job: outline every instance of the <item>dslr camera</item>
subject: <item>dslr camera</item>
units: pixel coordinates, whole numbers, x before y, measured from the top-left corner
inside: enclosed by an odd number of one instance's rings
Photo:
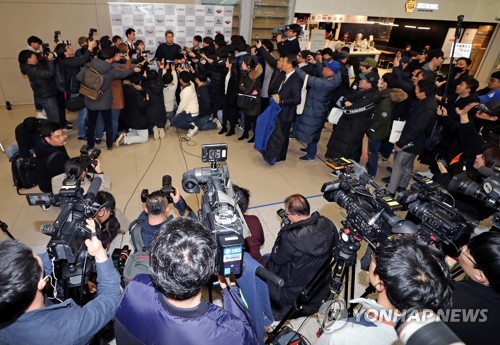
[[[165,196],[169,203],[172,204],[173,200],[171,196],[171,193],[175,194],[176,192],[175,188],[172,185],[172,179],[170,175],[164,175],[162,179],[162,187],[160,190]],[[150,194],[148,189],[143,189],[141,192],[141,203],[145,203]]]
[[[88,145],[83,145],[80,150],[80,153],[81,157],[85,158],[86,162],[86,165],[89,172],[95,172],[94,168],[97,164],[97,160],[101,153],[101,150],[97,148],[94,148],[89,151]]]
[[[185,192],[192,194],[198,194],[203,189],[203,194],[200,209],[198,213],[199,220],[211,231],[217,244],[216,266],[219,275],[229,276],[233,274],[238,275],[242,273],[243,267],[244,238],[250,236],[250,232],[236,200],[226,161],[227,157],[227,144],[209,144],[202,146],[202,161],[211,165],[210,167],[195,168],[187,171],[183,174],[182,185]]]

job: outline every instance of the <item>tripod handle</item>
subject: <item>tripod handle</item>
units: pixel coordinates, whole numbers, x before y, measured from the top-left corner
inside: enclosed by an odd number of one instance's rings
[[[270,271],[262,267],[258,267],[255,272],[256,275],[267,282],[271,282],[279,286],[279,287],[283,287],[285,283],[285,282],[282,278]]]

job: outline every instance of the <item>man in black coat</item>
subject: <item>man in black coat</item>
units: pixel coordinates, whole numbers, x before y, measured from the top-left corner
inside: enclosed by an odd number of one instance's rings
[[[298,41],[298,35],[301,33],[302,29],[300,25],[294,23],[288,26],[285,33],[288,39],[284,40],[281,34],[277,35],[276,39],[278,43],[277,44],[280,55],[282,57],[290,55],[297,55],[300,51],[300,45]]]
[[[268,285],[273,313],[276,320],[282,319],[302,290],[322,267],[325,262],[331,260],[334,249],[338,243],[338,233],[334,224],[328,219],[322,216],[318,212],[310,213],[310,205],[304,196],[297,194],[285,198],[285,211],[291,224],[284,226],[280,231],[266,265],[267,269],[284,279],[285,283],[284,287],[279,287],[273,283]],[[309,305],[319,307],[329,293],[328,282],[330,278],[327,273],[317,284],[322,288],[308,301],[304,301]]]
[[[64,166],[69,157],[64,146],[66,136],[63,132],[59,123],[50,122],[41,126],[40,131],[41,138],[38,143],[35,149],[36,161],[36,168],[35,172],[38,185],[42,192],[47,193],[57,193],[60,191],[52,191],[51,178],[65,172]]]
[[[394,145],[394,149],[397,153],[394,163],[389,185],[387,190],[393,194],[399,189],[406,189],[411,176],[416,156],[424,152],[426,139],[429,135],[436,118],[437,102],[435,98],[436,88],[435,82],[431,79],[421,79],[415,87],[415,93],[417,100],[410,107],[404,128],[399,139]]]
[[[172,62],[173,60],[182,58],[181,52],[182,48],[178,44],[174,43],[174,33],[170,30],[166,30],[165,36],[166,42],[159,45],[155,53],[154,57],[157,62],[159,68],[161,63]]]
[[[45,111],[47,115],[47,119],[52,122],[59,122],[60,113],[59,112],[57,98],[58,93],[55,82],[55,66],[53,60],[53,55],[49,53],[46,60],[39,61],[36,53],[30,50],[24,50],[19,53],[18,60],[20,67],[21,73],[28,76],[31,87],[34,93],[34,96]]]
[[[339,121],[329,141],[326,156],[328,158],[345,158],[352,159],[358,162],[360,161],[362,150],[362,143],[364,136],[370,125],[375,107],[380,97],[380,94],[377,87],[379,76],[377,71],[372,71],[365,74],[360,73],[360,81],[357,89],[352,89],[350,93],[345,96],[345,105],[342,116]]]
[[[281,111],[278,116],[278,120],[275,132],[271,137],[265,155],[267,157],[277,157],[277,161],[282,161],[286,160],[289,141],[290,130],[296,116],[296,107],[301,101],[301,97],[302,81],[295,71],[295,67],[297,67],[297,58],[295,54],[280,58],[280,63],[282,72],[274,79],[269,88],[269,93],[276,103],[280,105]]]

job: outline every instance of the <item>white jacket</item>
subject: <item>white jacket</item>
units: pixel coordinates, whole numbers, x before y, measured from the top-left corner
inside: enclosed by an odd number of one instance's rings
[[[172,73],[173,81],[169,84],[163,89],[164,101],[166,112],[173,112],[175,108],[176,104],[176,99],[175,95],[178,84],[178,77],[176,72],[175,69]],[[166,70],[163,70],[163,76],[166,72]]]
[[[194,86],[192,82],[182,89],[180,93],[180,103],[177,110],[176,115],[183,111],[190,113],[193,118],[199,115],[199,106],[197,94]]]

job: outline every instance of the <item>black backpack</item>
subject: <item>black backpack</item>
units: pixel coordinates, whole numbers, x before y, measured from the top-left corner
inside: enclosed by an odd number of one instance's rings
[[[26,158],[17,155],[10,158],[11,164],[12,176],[14,185],[19,192],[19,189],[26,189],[31,188],[37,185],[35,171],[35,158],[32,157]]]

